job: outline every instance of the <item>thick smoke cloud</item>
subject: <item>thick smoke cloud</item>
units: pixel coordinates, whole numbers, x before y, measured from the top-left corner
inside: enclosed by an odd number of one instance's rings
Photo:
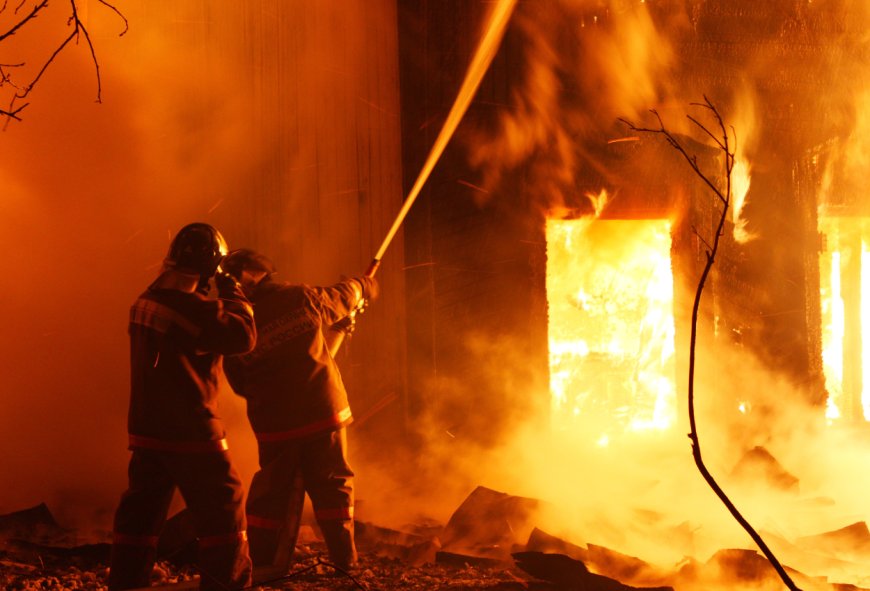
[[[375,35],[394,34],[395,10],[367,4],[195,2],[153,0],[114,3],[131,25],[123,37],[124,22],[101,2],[76,2],[95,49],[102,84],[101,103],[97,103],[96,68],[83,37],[60,53],[28,97],[30,103],[0,136],[0,245],[7,254],[0,320],[4,328],[0,346],[4,379],[0,417],[0,475],[6,485],[0,496],[0,513],[46,502],[64,526],[106,530],[126,480],[126,416],[129,391],[127,327],[129,304],[155,278],[174,232],[192,220],[218,226],[231,245],[259,248],[273,256],[282,278],[324,285],[363,265],[382,229],[372,224],[372,236],[360,237],[355,215],[399,199],[397,91],[367,84],[363,49]],[[59,2],[2,44],[3,63],[26,62],[26,68],[15,70],[16,82],[29,81],[67,35],[69,3]],[[245,482],[256,468],[256,450],[241,400],[226,389],[221,405],[232,449]],[[394,289],[389,283],[392,261],[384,261],[382,294]],[[365,65],[394,73],[395,62]],[[373,147],[365,160],[358,157],[362,141]],[[0,16],[15,21],[11,4]],[[389,167],[392,177],[373,174]],[[350,127],[364,118],[367,127]],[[390,48],[388,36],[377,41]],[[383,166],[379,158],[395,158]]]
[[[0,236],[6,263],[2,311],[3,409],[0,413],[0,473],[5,484],[0,500],[0,513],[46,501],[64,524],[105,529],[125,481],[128,380],[127,311],[132,300],[155,277],[172,235],[183,225],[194,220],[213,221],[228,191],[258,156],[254,150],[240,149],[244,135],[242,96],[221,91],[232,86],[232,62],[225,63],[226,78],[197,69],[197,39],[188,39],[187,49],[169,48],[163,31],[148,28],[135,7],[118,6],[134,25],[122,38],[123,22],[94,2],[86,21],[94,40],[102,83],[102,104],[96,104],[96,70],[85,45],[71,45],[59,55],[32,92],[21,122],[11,122],[0,138]],[[19,32],[16,47],[34,67],[67,33],[63,2],[39,18],[41,28]],[[228,395],[230,421],[238,421],[239,410]]]
[[[497,199],[500,183],[522,169],[526,189],[541,209],[557,215],[584,178],[601,166],[588,144],[625,134],[615,123],[617,117],[636,119],[655,107],[673,131],[685,133],[691,129],[685,118],[688,103],[700,101],[706,89],[677,76],[682,56],[677,53],[678,42],[695,26],[693,4],[675,2],[669,18],[654,22],[643,3],[549,2],[549,10],[520,6],[514,23],[525,61],[509,105],[495,124],[468,135],[467,159],[484,177],[483,199]],[[551,502],[557,518],[540,522],[572,540],[606,545],[671,567],[687,555],[705,561],[716,549],[755,546],[703,482],[692,461],[685,423],[662,435],[636,434],[602,448],[590,437],[596,426],[579,424],[575,432],[557,433],[534,426],[543,417],[531,417],[502,447],[484,450],[444,432],[437,419],[420,427],[429,452],[414,465],[424,475],[451,474],[437,482],[439,496],[427,508],[442,519],[478,484]],[[827,424],[818,407],[808,407],[795,383],[739,346],[727,347],[703,339],[699,342],[697,388],[700,438],[707,464],[748,518],[797,569],[804,558],[790,542],[868,518],[866,504],[861,498],[868,448],[848,427]],[[833,84],[817,97],[794,97],[795,101],[819,101],[848,133],[832,152],[831,169],[856,181],[866,166],[865,128],[867,117],[867,11],[863,3],[832,1],[811,7],[844,27],[828,31],[830,47],[845,48]],[[740,156],[751,164],[762,155],[762,133],[775,133],[759,107],[759,86],[777,73],[776,53],[756,53],[733,75],[738,84],[714,99],[737,135]],[[798,489],[784,490],[771,481],[741,479],[734,470],[749,451],[763,447],[799,482]],[[496,360],[479,368],[485,382],[501,384],[505,367],[521,366],[526,360],[509,356],[510,343],[503,340],[482,353],[472,338],[467,345],[479,360]],[[809,571],[858,584],[866,583],[861,567],[832,561],[805,564]],[[764,235],[764,204],[748,211],[750,236]],[[608,14],[608,23],[595,29],[589,18],[596,12]],[[696,278],[687,278],[685,288],[690,302]],[[451,383],[431,384],[432,392],[443,392]],[[685,376],[679,375],[678,390],[684,400]],[[776,38],[767,40],[772,51],[778,46]],[[541,392],[526,392],[529,397],[548,395]],[[777,143],[768,137],[766,150]]]

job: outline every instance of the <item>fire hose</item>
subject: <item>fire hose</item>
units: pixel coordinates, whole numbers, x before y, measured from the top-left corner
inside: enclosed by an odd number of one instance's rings
[[[365,276],[373,279],[387,249],[392,241],[459,124],[497,51],[517,0],[499,0],[490,13],[487,27],[468,69],[457,96],[418,176],[393,223],[366,271]],[[334,358],[345,338],[353,328],[355,317],[365,306],[365,302],[362,298],[355,309],[351,311],[346,322],[334,325],[327,336],[329,350]]]

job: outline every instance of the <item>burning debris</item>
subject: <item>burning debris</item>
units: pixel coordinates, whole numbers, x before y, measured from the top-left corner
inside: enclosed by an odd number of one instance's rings
[[[785,470],[775,457],[767,450],[760,446],[756,446],[744,454],[733,468],[731,475],[735,480],[740,481],[751,486],[755,485],[788,492],[796,492],[799,487],[799,479]]]
[[[510,495],[482,487],[477,487],[456,510],[438,536],[443,551],[435,557],[439,562],[443,561],[446,553],[503,562],[508,561],[513,548],[525,540],[534,526],[534,518],[539,509],[540,501]]]
[[[537,499],[516,496],[479,486],[472,491],[443,525],[427,523],[399,530],[357,521],[360,566],[347,574],[334,568],[328,560],[325,545],[314,527],[304,526],[288,574],[260,571],[258,581],[262,588],[307,591],[338,588],[379,590],[486,589],[505,591],[644,591],[776,590],[782,583],[768,561],[754,549],[722,548],[704,561],[688,556],[675,565],[661,566],[595,543],[564,539],[550,534],[536,526],[548,504]],[[0,549],[0,586],[11,591],[105,590],[110,543],[72,545],[71,532],[58,526],[46,506],[42,505],[0,517],[3,539]],[[787,553],[804,563],[822,566],[826,560],[840,559],[870,567],[870,532],[861,521],[836,530],[776,544],[795,550]],[[195,552],[178,551],[196,542],[182,510],[168,522],[161,538],[160,557],[152,575],[152,586],[158,591],[178,591],[196,588]],[[803,591],[867,591],[862,587],[838,583],[785,567]]]

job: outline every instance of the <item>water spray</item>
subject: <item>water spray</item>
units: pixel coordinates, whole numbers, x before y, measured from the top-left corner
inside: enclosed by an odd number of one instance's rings
[[[367,277],[374,277],[386,251],[399,229],[420,192],[457,128],[497,51],[517,0],[498,0],[489,16],[489,21],[484,34],[470,64],[457,96],[418,176],[395,219],[365,273]],[[355,316],[362,308],[355,308],[349,316],[349,323],[344,323],[344,327],[337,327],[327,336],[329,349],[334,358],[348,332],[348,325],[352,328]]]

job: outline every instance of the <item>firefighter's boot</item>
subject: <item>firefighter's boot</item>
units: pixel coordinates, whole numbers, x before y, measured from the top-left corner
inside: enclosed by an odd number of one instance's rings
[[[108,580],[108,591],[120,591],[150,586],[151,575],[156,558],[156,548],[149,546],[142,546],[116,543],[111,548],[111,565]]]
[[[354,528],[353,519],[347,520],[323,520],[318,523],[326,543],[330,559],[336,566],[344,570],[352,569],[357,565],[358,557],[354,539]]]

